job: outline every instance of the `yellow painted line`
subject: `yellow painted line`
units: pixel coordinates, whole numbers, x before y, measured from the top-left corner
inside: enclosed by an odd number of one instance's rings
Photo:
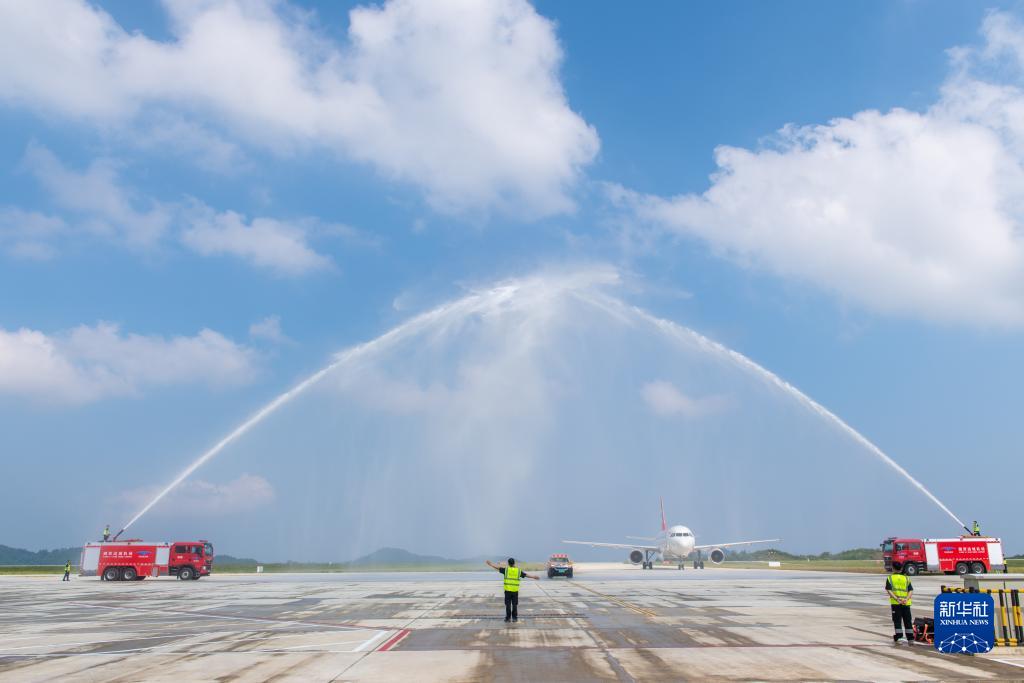
[[[615,597],[598,591],[577,581],[573,581],[573,586],[582,588],[611,602],[647,617],[654,617],[658,615],[652,610],[646,609]]]

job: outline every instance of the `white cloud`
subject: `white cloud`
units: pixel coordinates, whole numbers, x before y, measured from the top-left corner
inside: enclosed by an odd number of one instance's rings
[[[263,339],[276,344],[288,343],[292,341],[285,335],[282,329],[279,316],[273,315],[263,319],[250,325],[249,331],[250,337]]]
[[[191,480],[183,482],[154,508],[153,513],[172,513],[176,515],[203,516],[214,514],[229,514],[249,511],[263,507],[273,502],[275,498],[275,492],[271,484],[263,477],[244,473],[235,479],[224,483],[215,483],[202,480]],[[163,486],[152,486],[127,491],[117,496],[116,501],[127,505],[131,508],[139,508],[146,504],[161,490]]]
[[[122,183],[115,163],[107,159],[95,160],[84,173],[69,169],[50,150],[32,143],[26,152],[24,164],[49,193],[55,204],[67,213],[66,218],[28,211],[15,207],[0,207],[0,246],[14,256],[39,259],[51,258],[58,252],[54,242],[73,233],[96,235],[118,244],[139,248],[155,248],[169,233],[189,249],[203,256],[233,256],[281,275],[295,276],[332,267],[331,259],[313,250],[308,241],[311,234],[325,238],[343,238],[353,243],[376,244],[351,227],[341,224],[328,224],[308,217],[286,221],[260,216],[249,219],[234,211],[219,212],[194,199],[186,202],[160,202],[143,198]]]
[[[645,402],[652,412],[660,416],[667,417],[679,416],[687,418],[699,418],[720,412],[726,407],[727,401],[724,397],[718,396],[695,398],[686,395],[669,382],[660,380],[647,383],[643,386],[641,393]]]
[[[596,132],[569,107],[557,73],[563,56],[552,24],[523,0],[451,0],[427,3],[403,0],[352,10],[347,43],[341,46],[317,31],[311,16],[285,4],[259,0],[168,4],[173,38],[164,42],[124,30],[109,14],[80,0],[47,0],[24,5],[0,4],[0,66],[0,100],[44,112],[103,124],[136,122],[155,110],[217,126],[220,133],[281,153],[319,146],[372,165],[384,175],[420,186],[434,206],[450,211],[502,208],[536,216],[573,210],[569,192],[581,169],[595,157],[599,144]]]
[[[82,225],[89,231],[129,245],[143,247],[152,246],[162,237],[169,225],[171,217],[168,209],[156,202],[142,202],[119,183],[117,169],[111,161],[103,159],[95,161],[84,173],[67,168],[50,150],[32,143],[25,152],[24,164],[60,207],[83,217]],[[136,208],[141,202],[151,205],[146,209]]]
[[[293,276],[331,267],[330,259],[314,251],[307,243],[307,229],[299,223],[257,217],[247,222],[245,218],[234,211],[217,212],[204,208],[193,213],[190,219],[190,225],[182,231],[182,242],[192,250],[204,256],[219,255],[229,255],[243,259],[258,267],[267,268],[281,275]]]
[[[216,387],[243,384],[252,380],[256,374],[256,354],[251,350],[233,342],[215,331],[204,329],[192,337],[165,337],[122,333],[117,326],[109,323],[100,323],[93,327],[83,325],[66,332],[51,335],[25,328],[13,331],[0,330],[0,394],[26,397],[53,403],[85,403],[112,396],[137,394],[143,387],[182,384],[205,384]]]
[[[982,27],[987,42],[981,50],[960,49],[953,52],[954,70],[944,86],[939,100],[923,114],[895,108],[890,112],[865,111],[821,125],[784,127],[767,146],[754,150],[723,146],[715,150],[718,169],[707,192],[664,199],[612,188],[612,198],[629,207],[642,221],[707,242],[716,253],[744,265],[816,285],[874,311],[948,322],[1011,325],[1024,324],[1024,93],[1020,89],[1024,30],[1006,15],[992,14]]]
[[[0,207],[0,247],[13,257],[37,260],[45,260],[56,256],[56,251],[52,245],[52,240],[66,231],[67,226],[61,218],[32,211],[27,211],[13,207]]]

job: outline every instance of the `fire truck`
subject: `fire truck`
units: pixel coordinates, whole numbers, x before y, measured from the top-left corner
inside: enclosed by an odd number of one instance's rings
[[[949,574],[981,574],[996,570],[1002,570],[1005,566],[1001,538],[966,535],[955,538],[936,539],[902,538],[890,537],[881,544],[886,571],[892,571],[893,567],[905,574],[912,576],[924,572],[941,572]]]
[[[141,580],[147,577],[174,576],[181,580],[196,580],[211,573],[214,554],[212,543],[204,540],[163,543],[148,542],[137,539],[131,540],[87,543],[83,548],[79,567],[81,576],[100,576],[102,581]]]

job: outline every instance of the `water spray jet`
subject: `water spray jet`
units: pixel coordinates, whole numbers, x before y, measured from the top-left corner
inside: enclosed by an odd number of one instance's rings
[[[531,296],[546,300],[554,294],[566,295],[625,321],[639,321],[671,339],[728,361],[732,365],[774,387],[851,438],[907,481],[961,527],[967,527],[955,514],[920,482],[876,445],[836,415],[792,385],[747,357],[714,341],[687,327],[662,319],[600,291],[599,286],[610,282],[607,273],[595,275],[585,273],[559,278],[538,277],[502,283],[488,290],[476,292],[417,316],[394,328],[380,337],[337,354],[331,362],[268,403],[201,455],[178,475],[128,521],[114,538],[118,537],[204,464],[284,405],[338,369],[372,352],[377,351],[437,324],[446,325],[460,324],[473,315],[485,315],[503,310],[510,305],[525,308],[536,302]]]

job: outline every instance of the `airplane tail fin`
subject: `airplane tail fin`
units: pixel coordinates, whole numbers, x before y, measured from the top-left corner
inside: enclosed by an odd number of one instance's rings
[[[667,528],[667,524],[665,515],[663,497],[658,498],[660,502],[661,516],[661,530],[666,532]]]

